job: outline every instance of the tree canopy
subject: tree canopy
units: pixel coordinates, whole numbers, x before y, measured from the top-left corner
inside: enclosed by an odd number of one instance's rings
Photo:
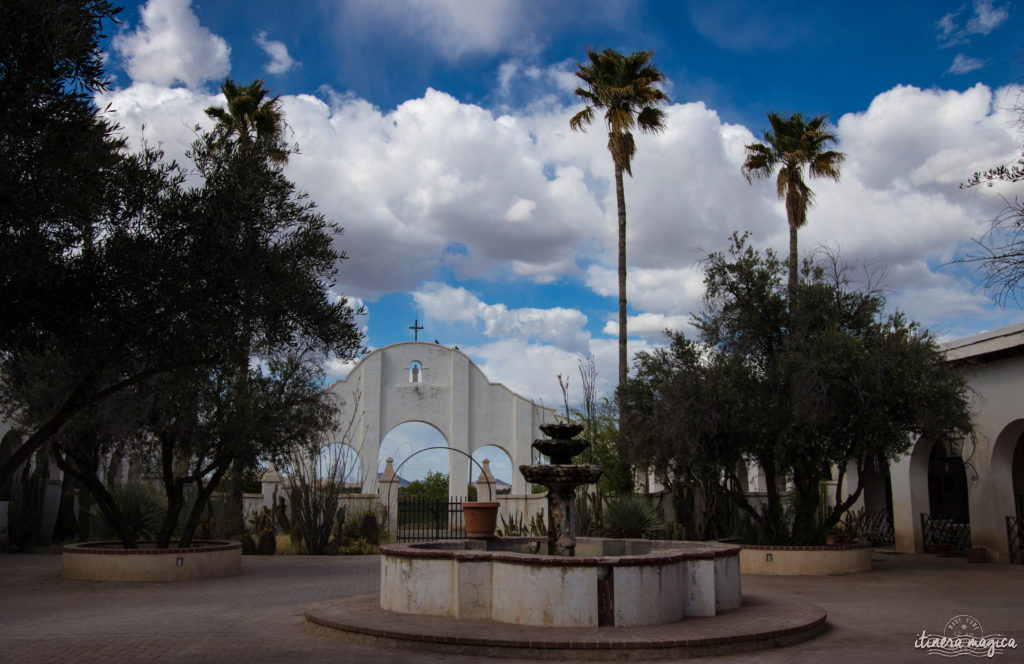
[[[47,445],[63,469],[94,491],[104,513],[116,527],[117,510],[96,468],[115,447],[130,444],[134,453],[160,461],[170,509],[182,510],[181,483],[195,483],[201,498],[215,487],[226,463],[272,454],[281,445],[306,441],[330,425],[323,402],[319,365],[329,354],[348,359],[359,353],[362,338],[347,300],[332,291],[342,255],[333,244],[342,228],[324,217],[283,173],[281,156],[291,151],[279,132],[263,132],[265,115],[280,113],[260,82],[238,87],[240,95],[255,98],[255,120],[245,104],[234,104],[231,113],[253,124],[253,135],[241,124],[229,134],[224,123],[199,136],[188,153],[200,182],[186,188],[182,170],[151,148],[131,154],[92,104],[90,93],[105,86],[99,42],[101,24],[116,12],[107,2],[13,2],[5,8],[0,55],[0,205],[3,295],[0,305],[0,407],[28,436],[0,471],[1,481]]]
[[[734,503],[753,529],[749,537],[778,544],[812,544],[850,508],[860,494],[862,471],[850,494],[836,496],[835,504],[822,504],[821,482],[842,479],[849,465],[860,471],[876,459],[891,460],[908,450],[918,435],[939,439],[971,434],[965,381],[949,367],[931,335],[898,313],[885,314],[885,301],[877,292],[852,287],[848,271],[833,261],[806,267],[792,307],[784,280],[785,267],[771,250],[762,253],[747,245],[746,236],[734,236],[729,252],[710,254],[705,263],[706,306],[692,321],[698,332],[693,340],[678,332],[670,333],[670,347],[639,354],[629,392],[632,449],[660,469],[666,485],[703,484]],[[747,463],[755,463],[764,471],[768,502],[763,512],[752,508],[743,491]],[[781,497],[788,484],[792,495],[789,510]]]
[[[961,255],[956,262],[974,264],[984,275],[983,285],[995,302],[1002,306],[1012,302],[1024,308],[1024,202],[1018,196],[1004,197],[1005,205],[998,215],[988,221],[986,231],[975,242],[975,250]],[[965,182],[961,184],[961,189],[981,186],[992,187],[1000,183],[1015,184],[1024,181],[1024,154],[1011,163],[998,165],[983,172],[976,172]],[[1017,125],[1024,125],[1024,98],[1018,96],[1014,109],[1018,114]]]

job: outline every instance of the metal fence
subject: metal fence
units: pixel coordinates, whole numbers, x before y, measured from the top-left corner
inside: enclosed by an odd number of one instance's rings
[[[456,498],[449,501],[439,501],[422,498],[400,496],[397,501],[397,541],[412,541],[458,539],[466,538],[463,519],[462,498]]]
[[[1006,525],[1010,563],[1024,563],[1024,519],[1010,516],[1006,516]]]
[[[933,552],[934,545],[942,545],[949,544],[951,552],[964,552],[970,545],[971,536],[969,523],[961,522],[949,515],[926,513],[921,513],[921,517],[924,552]]]
[[[889,510],[881,510],[879,511],[865,512],[863,516],[862,529],[863,527],[863,535],[868,538],[872,545],[895,544],[892,514]]]

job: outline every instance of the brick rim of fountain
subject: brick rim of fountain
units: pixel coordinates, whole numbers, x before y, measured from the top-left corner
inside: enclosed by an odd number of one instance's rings
[[[640,627],[589,628],[585,627],[539,627],[486,620],[458,620],[450,617],[397,614],[380,609],[378,594],[318,602],[305,611],[305,620],[316,632],[350,642],[389,648],[425,650],[443,653],[508,658],[559,659],[597,661],[712,656],[756,651],[796,644],[817,637],[827,629],[827,612],[815,605],[765,596],[744,596],[741,607],[712,617],[688,617],[678,622]]]

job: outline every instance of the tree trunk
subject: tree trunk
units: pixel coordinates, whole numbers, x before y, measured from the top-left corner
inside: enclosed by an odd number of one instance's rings
[[[789,267],[788,292],[790,308],[792,310],[798,283],[798,274],[799,270],[798,259],[798,230],[792,221],[789,225]]]
[[[77,535],[78,529],[78,522],[75,512],[75,497],[77,486],[75,479],[69,474],[65,474],[62,483],[58,514],[53,533],[52,540],[58,544]]]
[[[199,490],[191,514],[183,529],[182,535],[178,548],[187,548],[191,546],[196,529],[199,525],[202,513],[208,504],[211,497],[231,463],[225,462],[220,464],[216,471],[205,486],[197,482]]]
[[[84,463],[79,459],[62,454],[60,450],[54,448],[54,458],[58,466],[64,473],[72,476],[92,493],[98,507],[106,519],[109,525],[115,529],[122,541],[123,549],[137,549],[138,546],[134,530],[130,527],[113,497],[107,488],[96,476],[95,464]]]
[[[160,437],[161,447],[161,472],[167,500],[167,505],[164,519],[157,536],[156,548],[168,548],[181,511],[184,505],[184,483],[175,477],[174,468],[174,446],[175,438],[168,434]]]
[[[626,284],[627,267],[626,258],[626,212],[622,168],[616,163],[615,168],[615,176],[618,222],[618,293],[619,315],[619,370],[618,374],[619,438],[623,443],[626,439],[625,425],[626,420],[625,403],[623,391],[626,387],[628,378],[627,325],[627,307]]]

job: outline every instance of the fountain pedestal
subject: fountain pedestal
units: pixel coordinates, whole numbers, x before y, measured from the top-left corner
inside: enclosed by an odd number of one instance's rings
[[[541,425],[540,429],[552,439],[533,442],[533,447],[551,459],[551,465],[520,466],[520,471],[528,482],[548,486],[548,555],[571,557],[575,555],[576,541],[574,505],[576,486],[597,483],[602,473],[601,467],[570,464],[572,458],[589,447],[589,441],[572,439],[582,431],[582,425],[567,423]]]

